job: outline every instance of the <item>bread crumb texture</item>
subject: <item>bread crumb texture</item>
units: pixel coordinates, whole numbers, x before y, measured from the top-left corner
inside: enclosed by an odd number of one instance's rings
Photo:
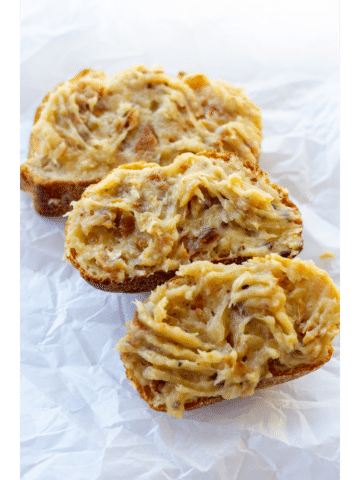
[[[302,224],[300,212],[288,198],[287,191],[270,182],[267,176],[255,163],[243,160],[233,154],[218,154],[211,151],[195,154],[188,153],[178,156],[172,164],[163,167],[143,162],[125,165],[117,168],[100,182],[87,188],[80,201],[73,203],[73,209],[68,215],[66,230],[65,255],[86,279],[118,286],[132,277],[144,278],[157,272],[175,271],[182,265],[199,260],[230,262],[276,253],[291,258],[297,255],[302,249]],[[137,287],[137,291],[148,288],[145,284]]]
[[[323,252],[320,256],[320,259],[331,258],[335,258],[335,254],[332,252],[327,251]]]
[[[236,87],[224,81],[212,81],[204,74],[189,75],[181,74],[174,78],[165,74],[162,68],[147,68],[143,66],[135,66],[109,77],[103,71],[85,70],[72,79],[61,84],[45,97],[36,114],[31,136],[29,159],[25,166],[35,175],[39,176],[42,182],[51,180],[88,181],[101,179],[112,169],[122,164],[141,160],[167,165],[181,152],[196,152],[206,149],[235,152],[250,160],[259,158],[262,134],[260,109],[247,98],[243,88]]]
[[[214,264],[206,261],[199,261],[181,267],[176,278],[157,288],[145,303],[136,302],[137,310],[132,321],[128,322],[126,336],[120,340],[116,346],[133,385],[154,410],[166,411],[169,415],[181,418],[184,410],[206,404],[209,399],[223,400],[252,395],[262,382],[273,384],[280,383],[281,374],[286,372],[290,379],[320,366],[329,360],[333,351],[331,341],[339,333],[339,291],[327,273],[314,265],[311,261],[291,260],[273,254],[263,258],[252,259],[241,265]]]

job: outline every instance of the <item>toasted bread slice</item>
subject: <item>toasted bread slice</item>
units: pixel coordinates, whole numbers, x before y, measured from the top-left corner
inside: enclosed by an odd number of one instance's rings
[[[227,263],[239,263],[251,257],[262,257],[272,252],[291,258],[297,255],[302,249],[302,223],[299,210],[288,198],[287,191],[273,184],[254,162],[241,159],[234,154],[226,153],[205,152],[197,154],[186,153],[177,157],[172,164],[163,167],[143,162],[120,166],[97,184],[88,187],[79,201],[74,203],[66,224],[65,256],[88,282],[101,289],[118,292],[133,292],[148,291],[170,278],[180,266],[198,260]]]
[[[114,167],[131,162],[144,161],[167,165],[181,152],[197,152],[207,149],[218,151],[232,151],[251,161],[259,158],[262,134],[260,109],[248,99],[242,88],[233,86],[223,81],[212,81],[204,74],[189,75],[181,74],[176,78],[166,75],[161,67],[149,69],[143,66],[136,66],[109,77],[103,72],[95,70],[84,70],[72,79],[61,84],[45,96],[36,113],[31,135],[28,159],[21,167],[21,188],[31,194],[38,213],[45,216],[57,216],[65,214],[69,210],[71,201],[79,199],[83,190],[89,185],[105,177]]]
[[[327,273],[314,265],[311,261],[291,260],[273,254],[263,258],[254,258],[240,265],[226,265],[200,261],[180,267],[176,277],[153,291],[145,303],[136,302],[137,310],[132,321],[127,323],[127,334],[116,345],[126,369],[126,374],[134,387],[151,408],[181,418],[184,410],[197,408],[227,399],[252,395],[256,389],[268,387],[296,379],[319,368],[330,359],[333,352],[332,339],[339,333],[339,291]]]

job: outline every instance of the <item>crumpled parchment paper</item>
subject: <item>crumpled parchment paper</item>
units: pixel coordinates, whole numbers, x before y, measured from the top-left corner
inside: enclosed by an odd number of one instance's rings
[[[129,295],[107,293],[91,288],[63,258],[65,219],[43,219],[35,213],[30,195],[21,193],[21,480],[85,479],[90,480],[136,479],[255,480],[331,480],[339,478],[339,339],[334,342],[335,350],[331,361],[319,370],[293,382],[257,392],[252,397],[224,402],[187,413],[179,420],[151,410],[130,385],[114,346],[126,330],[124,323],[133,317],[135,299],[145,300],[149,294]],[[334,0],[293,2],[283,0],[244,2],[228,1],[167,2],[163,0],[121,2],[102,0],[50,2],[23,0],[21,10],[21,163],[25,161],[34,113],[46,92],[86,68],[103,69],[108,75],[134,64],[164,65],[167,73],[175,76],[178,71],[205,72],[211,79],[220,78],[245,88],[249,97],[262,108],[264,133],[260,166],[274,182],[288,189],[291,199],[301,210],[304,226],[304,248],[300,256],[326,269],[339,287],[339,139],[337,30],[338,4]],[[319,259],[324,251],[334,252],[335,258]]]

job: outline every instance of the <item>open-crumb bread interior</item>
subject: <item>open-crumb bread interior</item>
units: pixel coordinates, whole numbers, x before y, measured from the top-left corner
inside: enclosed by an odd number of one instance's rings
[[[122,283],[135,278],[144,279],[143,285],[139,281],[133,291],[150,290],[145,280],[159,272],[174,272],[182,265],[198,260],[230,262],[239,262],[251,257],[263,257],[272,252],[291,258],[302,250],[302,224],[300,212],[288,198],[287,191],[270,182],[267,176],[255,163],[242,160],[234,154],[218,154],[211,151],[197,154],[186,153],[178,156],[173,163],[165,167],[143,162],[118,167],[99,183],[88,187],[79,201],[73,203],[73,210],[67,215],[65,255],[87,280],[114,291],[121,291]]]
[[[129,379],[150,407],[181,418],[184,410],[207,404],[215,400],[230,399],[252,395],[256,388],[282,383],[282,374],[288,381],[317,368],[330,359],[333,351],[331,341],[339,332],[339,291],[327,273],[315,266],[311,261],[291,260],[275,255],[270,255],[265,258],[252,259],[241,265],[226,265],[200,261],[181,267],[176,277],[155,289],[145,303],[136,302],[137,310],[132,321],[128,322],[126,335],[117,345]]]

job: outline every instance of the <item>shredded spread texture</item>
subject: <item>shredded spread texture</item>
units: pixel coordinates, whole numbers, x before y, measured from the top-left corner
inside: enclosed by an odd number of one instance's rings
[[[179,155],[173,163],[165,167],[143,162],[118,167],[99,183],[88,188],[79,202],[73,202],[73,209],[68,215],[65,252],[67,258],[93,278],[102,279],[110,278],[118,283],[135,276],[141,277],[160,271],[166,272],[178,270],[179,266],[198,260],[224,261],[254,257],[263,257],[269,253],[276,253],[289,258],[296,256],[302,249],[302,222],[298,208],[288,200],[287,191],[271,183],[255,163],[242,160],[234,154],[218,154],[211,152],[205,152],[196,155],[190,153]]]
[[[170,415],[181,418],[186,404],[192,404],[200,399],[221,396],[224,400],[252,395],[260,380],[273,376],[268,367],[273,362],[290,371],[303,365],[323,363],[329,359],[333,351],[331,342],[339,330],[339,291],[326,272],[317,268],[311,261],[289,260],[276,255],[270,255],[264,258],[251,259],[242,265],[226,265],[200,261],[181,267],[176,278],[157,288],[145,303],[136,302],[137,310],[133,320],[129,322],[126,336],[120,340],[116,347],[119,351],[129,378],[152,408],[165,411]]]
[[[102,178],[115,167],[134,161],[144,161],[167,165],[181,152],[198,152],[205,149],[234,152],[249,160],[259,159],[262,134],[260,109],[247,98],[243,89],[221,80],[211,82],[205,74],[180,74],[174,78],[165,74],[161,67],[147,68],[143,66],[136,66],[108,77],[103,71],[85,70],[71,80],[63,83],[46,96],[36,115],[32,132],[29,159],[33,171],[43,179],[51,179],[55,176],[60,179],[72,181],[79,177],[84,181]]]

